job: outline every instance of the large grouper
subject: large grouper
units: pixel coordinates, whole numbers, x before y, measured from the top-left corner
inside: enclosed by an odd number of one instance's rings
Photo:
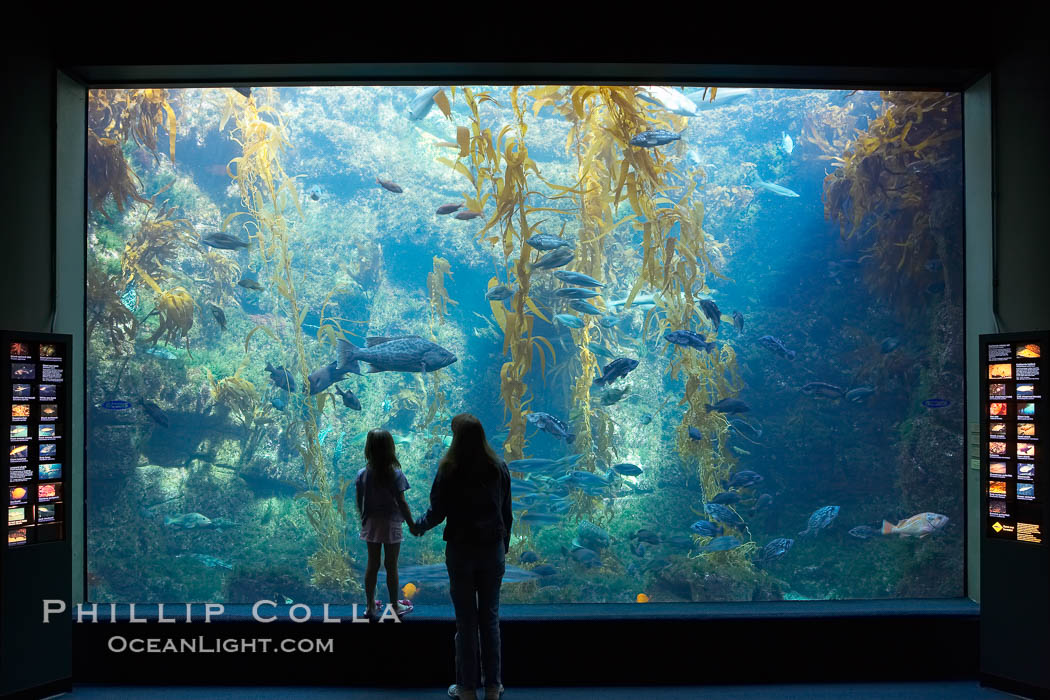
[[[428,372],[443,368],[457,361],[455,354],[437,344],[415,335],[389,337],[366,337],[366,347],[359,348],[344,340],[339,340],[339,367],[360,375],[359,360],[369,365],[368,373],[388,371],[415,372]]]

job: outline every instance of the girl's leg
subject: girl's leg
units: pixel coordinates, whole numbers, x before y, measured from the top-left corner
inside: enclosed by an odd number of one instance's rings
[[[392,605],[398,601],[400,592],[398,570],[398,560],[400,547],[400,543],[387,543],[383,545],[385,553],[384,562],[389,597],[389,601]]]
[[[370,614],[373,609],[373,603],[375,599],[375,592],[380,561],[382,544],[369,542],[367,543],[368,555],[368,560],[366,565],[364,585],[367,603],[367,609]]]

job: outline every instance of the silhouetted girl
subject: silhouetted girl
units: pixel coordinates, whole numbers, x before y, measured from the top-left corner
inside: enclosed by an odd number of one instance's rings
[[[398,601],[399,584],[397,564],[402,537],[402,523],[406,521],[413,527],[413,520],[403,492],[410,487],[400,467],[392,436],[387,430],[375,429],[368,433],[364,451],[368,466],[359,471],[355,483],[357,508],[361,517],[362,527],[360,537],[367,542],[368,554],[364,584],[370,618],[375,614],[375,593],[381,553],[385,549],[384,561],[389,599],[394,602],[395,612],[400,615],[412,609],[409,601]]]

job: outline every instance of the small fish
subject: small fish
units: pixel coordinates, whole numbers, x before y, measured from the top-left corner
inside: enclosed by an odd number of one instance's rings
[[[650,308],[656,306],[657,296],[653,294],[638,294],[631,303],[631,308]],[[609,308],[616,308],[622,306],[626,306],[627,298],[619,300],[615,300],[608,303]]]
[[[540,527],[555,524],[561,522],[562,516],[554,514],[538,512],[527,512],[518,518],[519,521],[531,527]]]
[[[395,193],[403,193],[403,188],[395,183],[387,180],[383,180],[376,176],[376,183],[380,185],[388,191]]]
[[[927,399],[921,402],[924,407],[929,408],[943,408],[951,405],[951,401],[946,399],[938,398],[930,398],[932,399]]]
[[[283,366],[275,368],[268,362],[265,369],[270,375],[270,379],[277,387],[289,392],[295,392],[295,383],[293,375],[290,371],[286,370]]]
[[[523,551],[519,557],[519,562],[524,564],[533,563],[539,561],[539,555],[532,551]]]
[[[727,551],[738,547],[742,544],[740,540],[734,536],[728,535],[723,535],[715,538],[705,546],[701,547],[699,551],[706,553],[712,552]]]
[[[793,151],[794,145],[793,141],[790,135],[786,134],[786,132],[782,132],[781,143],[781,147],[786,154],[790,155]]]
[[[308,382],[310,390],[310,396],[315,395],[323,391],[333,384],[341,380],[351,369],[344,367],[340,369],[338,361],[334,360],[327,364],[311,372],[308,376]]]
[[[630,389],[629,387],[624,387],[620,389],[608,389],[600,394],[600,403],[604,406],[610,406],[617,403],[629,393]]]
[[[570,263],[574,258],[574,253],[572,249],[568,248],[558,248],[549,252],[543,256],[536,262],[531,265],[531,268],[550,269],[561,267]]]
[[[723,481],[724,488],[749,488],[758,483],[764,480],[763,476],[751,470],[742,470],[733,474],[728,481]]]
[[[848,534],[859,539],[868,539],[881,534],[880,530],[864,525],[860,525],[849,530]]]
[[[164,520],[164,525],[171,528],[190,529],[209,527],[212,523],[210,519],[199,513],[193,512],[183,514],[176,516],[166,516]]]
[[[599,324],[604,328],[612,328],[621,323],[625,320],[625,318],[612,315],[604,315],[599,320]]]
[[[208,303],[207,307],[212,314],[217,323],[218,323],[223,331],[226,331],[226,317],[222,308],[212,303]]]
[[[585,274],[577,272],[561,270],[557,270],[552,274],[557,278],[563,282],[582,287],[603,287],[606,286],[597,280]]]
[[[599,385],[605,385],[625,376],[637,367],[639,362],[633,359],[624,357],[625,358],[617,358],[603,368],[603,374],[594,380],[594,384]]]
[[[638,593],[635,599],[637,603],[647,603],[651,600],[649,596],[643,593]]]
[[[754,514],[770,506],[773,501],[773,495],[768,493],[763,493],[756,501],[754,505],[751,509],[751,514]]]
[[[736,454],[744,456],[750,456],[752,453],[744,449],[737,446],[732,446],[731,450],[732,449]]]
[[[721,313],[717,305],[713,300],[705,299],[701,299],[699,303],[705,315],[712,323],[716,331],[718,330],[721,320]]]
[[[174,558],[191,558],[196,560],[208,568],[220,568],[232,570],[231,564],[211,555],[196,553],[188,553],[186,554],[177,554]]]
[[[238,285],[244,288],[255,291],[260,291],[264,289],[257,280],[246,277],[238,281]]]
[[[155,422],[163,427],[168,428],[169,426],[169,422],[168,418],[162,409],[157,404],[146,401],[140,398],[139,403],[147,415]]]
[[[688,527],[698,535],[702,535],[706,537],[716,537],[725,531],[721,526],[709,521],[697,521]]]
[[[410,582],[403,586],[401,590],[403,594],[407,599],[411,599],[419,590],[417,586]]]
[[[322,192],[319,186],[315,185],[310,188],[306,193],[312,201],[318,201],[321,197]]]
[[[744,413],[750,410],[750,406],[743,400],[736,398],[724,398],[714,404],[705,404],[705,409],[707,413],[714,411],[726,414]]]
[[[605,348],[597,345],[589,345],[588,348],[594,355],[608,359],[615,359],[615,355]]]
[[[336,392],[342,399],[343,405],[353,410],[359,411],[362,410],[362,405],[357,397],[353,394],[352,390],[344,391],[337,385],[332,386]]]
[[[888,354],[900,346],[902,341],[896,337],[886,337],[881,343],[880,348],[881,354]]]
[[[745,524],[742,518],[734,511],[726,505],[714,503],[707,503],[704,507],[707,514],[716,521],[722,523],[736,527],[744,526]]]
[[[780,196],[795,198],[799,197],[799,194],[785,187],[771,183],[762,181],[756,172],[751,185],[756,188],[765,189]]]
[[[165,360],[173,360],[178,359],[176,355],[170,351],[163,348],[150,347],[152,348],[146,348],[145,353]]]
[[[739,494],[734,491],[725,491],[717,494],[710,502],[713,503],[725,505],[732,505],[740,502],[741,498]]]
[[[549,413],[539,412],[532,412],[526,417],[528,422],[534,424],[538,428],[559,438],[564,439],[570,445],[575,439],[575,434],[571,433],[565,423]]]
[[[697,441],[704,439],[700,430],[694,426],[690,426],[687,431],[690,438]]]
[[[526,239],[525,243],[538,250],[546,251],[550,251],[560,247],[567,247],[572,248],[571,244],[557,236],[549,234],[538,234]]]
[[[680,139],[682,134],[671,131],[670,130],[649,130],[636,135],[630,139],[630,145],[638,147],[651,148],[667,144]]]
[[[650,413],[645,413],[640,417],[639,422],[643,425],[648,425],[653,421],[653,417]]]
[[[776,338],[770,335],[766,335],[759,338],[757,342],[779,355],[789,360],[793,360],[796,355],[796,351],[787,349],[783,342]]]
[[[248,248],[250,244],[224,232],[213,232],[201,238],[201,241],[210,247],[227,250],[235,250],[239,248]]]
[[[468,210],[466,211],[460,211],[455,214],[454,218],[458,220],[469,220],[481,217],[484,215],[480,212],[477,212]]]
[[[554,296],[567,299],[588,299],[600,296],[600,293],[592,289],[576,287],[568,287],[559,289],[554,292]]]
[[[843,389],[837,386],[823,382],[814,381],[808,383],[801,388],[801,392],[806,395],[821,398],[839,399],[843,397],[844,393]]]
[[[517,289],[502,284],[498,284],[489,289],[485,295],[485,299],[492,301],[502,301],[512,297],[516,293]]]
[[[640,476],[644,471],[637,465],[630,463],[621,463],[611,466],[612,470],[619,474],[626,476]]]
[[[662,542],[660,536],[654,531],[642,528],[638,530],[630,536],[630,540],[637,540],[640,542],[654,545],[658,545]]]
[[[438,207],[435,214],[442,215],[447,215],[456,212],[465,205],[459,204],[446,204]]]
[[[663,337],[667,342],[682,346],[698,348],[702,349],[706,348],[705,335],[688,330],[678,330],[669,332]]]
[[[732,316],[733,320],[734,327],[736,328],[737,332],[742,334],[744,331],[744,318],[742,313],[738,311],[734,311]]]
[[[427,115],[435,103],[434,98],[442,88],[439,86],[433,86],[423,90],[413,98],[409,108],[408,118],[413,121],[418,121]]]
[[[589,302],[582,299],[574,299],[568,304],[571,308],[582,313],[590,315],[599,316],[603,314],[604,312]]]
[[[846,392],[845,397],[848,401],[856,403],[862,402],[875,392],[874,387],[864,385],[866,386],[857,387]]]
[[[883,522],[881,531],[883,535],[898,534],[902,537],[916,537],[923,538],[943,528],[950,521],[947,516],[931,512],[923,512],[900,521],[895,525],[885,520]]]
[[[535,567],[530,571],[542,577],[552,576],[558,573],[558,569],[550,564],[542,564]]]
[[[810,516],[806,530],[799,533],[799,536],[814,535],[824,528],[828,527],[837,516],[840,510],[840,506],[824,506],[817,510]]]
[[[278,410],[282,411],[287,407],[287,402],[283,399],[279,397],[275,397],[271,399],[271,404]]]
[[[554,316],[554,320],[566,326],[578,329],[584,327],[585,322],[577,316],[570,314],[558,314]]]
[[[756,559],[758,562],[766,563],[780,559],[785,554],[790,550],[794,543],[794,540],[787,538],[775,538],[765,545]]]

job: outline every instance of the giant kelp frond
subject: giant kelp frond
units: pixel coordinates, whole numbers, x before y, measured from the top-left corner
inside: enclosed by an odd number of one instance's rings
[[[87,134],[87,194],[89,211],[100,213],[109,219],[104,209],[106,202],[111,196],[119,212],[123,213],[129,200],[149,202],[138,194],[139,179],[125,159],[120,141],[107,137],[100,137],[90,128]]]
[[[450,298],[444,284],[444,279],[447,274],[449,278],[453,277],[450,264],[447,260],[438,256],[433,256],[433,270],[428,274],[426,284],[433,313],[443,322],[444,317],[447,313],[447,304],[457,305],[458,303]]]
[[[126,245],[121,258],[121,266],[124,286],[136,280],[144,281],[157,291],[159,286],[172,278],[168,265],[174,258],[181,244],[196,245],[197,237],[189,220],[173,218],[175,208],[154,207],[151,200],[142,222]]]
[[[949,232],[959,219],[957,197],[951,196],[960,187],[961,171],[946,172],[942,165],[953,160],[961,134],[961,97],[957,94],[914,92],[882,92],[887,108],[842,153],[842,167],[828,175],[824,184],[824,217],[839,224],[841,238],[852,251],[864,251],[871,262],[864,266],[863,280],[872,290],[892,301],[902,313],[919,306],[912,303],[915,296],[940,275],[944,282],[946,298],[950,298],[947,265],[930,266],[930,260],[947,260]]]
[[[85,300],[87,320],[85,340],[89,344],[96,329],[101,329],[110,348],[117,355],[133,353],[133,342],[138,324],[133,312],[122,303],[121,296],[124,286],[118,276],[106,274],[102,267],[93,257],[89,257]]]
[[[157,302],[156,310],[160,318],[160,324],[149,340],[152,345],[163,339],[165,343],[174,344],[181,339],[185,339],[188,347],[188,336],[194,321],[195,304],[189,293],[183,287],[177,287],[168,291],[160,292]]]

